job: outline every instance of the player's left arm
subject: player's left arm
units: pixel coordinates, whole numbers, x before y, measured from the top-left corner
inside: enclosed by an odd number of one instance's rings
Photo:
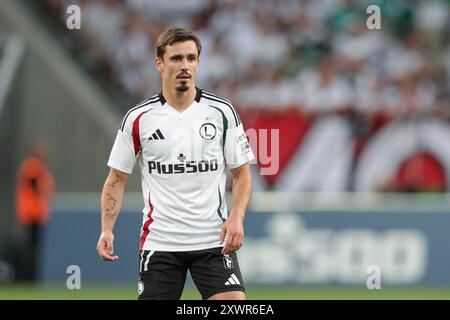
[[[233,176],[232,193],[233,206],[228,218],[223,225],[221,230],[220,241],[225,244],[221,252],[224,254],[228,254],[239,249],[243,245],[244,237],[244,220],[249,202],[250,202],[252,193],[252,180],[249,162],[244,164],[231,170]]]

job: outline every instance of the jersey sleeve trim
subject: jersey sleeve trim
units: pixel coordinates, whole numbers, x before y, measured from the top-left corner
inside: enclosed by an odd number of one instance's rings
[[[226,135],[228,128],[228,120],[225,115],[223,111],[219,108],[211,105],[208,106],[212,108],[213,108],[219,111],[222,117],[223,123],[223,132],[222,143],[222,147],[224,150],[226,139]]]
[[[203,95],[201,96],[207,100],[213,101],[226,106],[230,109],[234,119],[236,126],[237,127],[241,122],[241,121],[233,106],[232,105],[229,100],[224,99],[216,95],[210,93],[203,90],[201,94]]]
[[[150,109],[140,113],[136,118],[133,123],[132,132],[133,141],[134,147],[135,156],[137,156],[141,149],[140,134],[140,129],[139,131],[140,123],[140,118],[146,113],[153,109]]]
[[[142,108],[160,101],[159,95],[156,95],[136,105],[134,108],[130,109],[124,117],[121,123],[120,128],[121,131],[124,131],[124,129],[127,119],[133,111],[137,110],[140,108]]]
[[[111,161],[110,161],[106,164],[111,168],[119,171],[130,175],[131,173],[132,175],[132,170],[128,170],[117,164]]]

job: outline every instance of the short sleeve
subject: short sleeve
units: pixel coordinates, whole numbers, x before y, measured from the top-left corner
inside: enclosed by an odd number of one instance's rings
[[[229,168],[232,169],[236,168],[254,159],[254,156],[249,143],[246,135],[244,131],[242,123],[240,123],[237,127],[229,128],[226,132],[225,147],[224,149],[226,162]]]
[[[133,138],[131,132],[129,134],[125,131],[118,130],[114,144],[112,149],[110,155],[107,165],[112,168],[128,174],[132,173],[135,164],[136,158],[134,149]]]

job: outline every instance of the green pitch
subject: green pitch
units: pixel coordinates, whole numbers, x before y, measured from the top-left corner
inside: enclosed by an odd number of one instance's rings
[[[450,287],[436,288],[438,287],[384,288],[377,290],[370,290],[365,288],[339,287],[251,287],[247,289],[247,295],[249,300],[319,300],[338,299],[351,300],[362,299],[366,300],[379,299],[446,299],[450,299]],[[137,296],[137,288],[130,286],[119,286],[91,285],[83,287],[79,290],[69,290],[65,287],[53,286],[44,287],[40,286],[22,285],[0,285],[0,300],[10,299],[14,300],[27,299],[60,300],[82,299],[85,300],[134,300]],[[182,297],[183,300],[199,300],[200,296],[194,287],[186,287]]]

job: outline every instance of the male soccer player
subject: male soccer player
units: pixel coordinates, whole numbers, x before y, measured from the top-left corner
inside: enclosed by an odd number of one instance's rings
[[[121,206],[125,184],[136,162],[140,164],[143,194],[145,205],[140,240],[140,277],[138,287],[139,299],[179,299],[183,290],[188,269],[203,299],[245,299],[245,290],[235,251],[242,246],[244,238],[243,220],[251,197],[252,185],[249,163],[253,158],[240,118],[229,101],[195,87],[195,77],[198,70],[201,42],[195,34],[188,30],[180,28],[171,28],[160,35],[157,41],[155,64],[162,77],[162,91],[128,111],[121,123],[108,163],[111,169],[104,186],[101,199],[101,233],[96,249],[103,260],[112,261],[119,259],[113,252],[113,228]],[[230,168],[233,176],[233,207],[228,216],[225,198],[226,165]]]

